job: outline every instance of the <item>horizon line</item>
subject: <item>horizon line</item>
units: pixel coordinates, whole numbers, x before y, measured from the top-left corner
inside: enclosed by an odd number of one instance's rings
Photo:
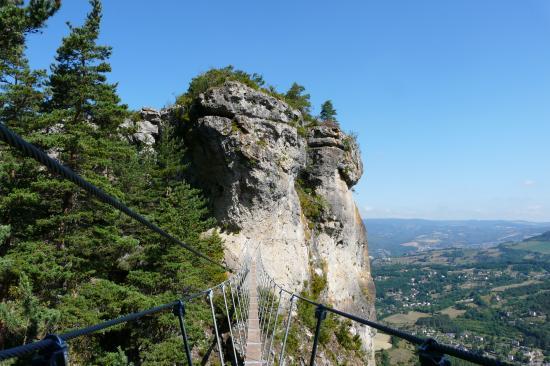
[[[412,220],[435,221],[484,221],[488,222],[493,221],[518,222],[534,223],[539,224],[546,224],[550,225],[550,219],[547,221],[542,221],[522,219],[474,219],[476,218],[468,219],[456,219],[434,218],[410,217],[363,217],[362,220]]]

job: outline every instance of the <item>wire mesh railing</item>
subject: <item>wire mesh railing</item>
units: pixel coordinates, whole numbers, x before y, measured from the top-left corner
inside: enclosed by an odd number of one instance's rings
[[[407,332],[342,311],[312,300],[288,290],[276,283],[272,277],[266,271],[260,254],[257,260],[258,276],[258,293],[260,297],[260,321],[265,326],[261,327],[263,341],[267,343],[263,353],[266,366],[274,365],[277,358],[273,350],[273,341],[279,324],[277,320],[282,310],[286,310],[286,318],[280,324],[284,329],[284,335],[281,341],[277,362],[279,366],[285,366],[287,358],[285,354],[290,329],[293,318],[293,309],[299,301],[315,308],[315,321],[313,340],[309,357],[309,366],[315,366],[322,324],[329,314],[344,318],[356,323],[370,327],[384,333],[407,341],[416,346],[419,363],[423,366],[433,366],[452,365],[448,356],[476,364],[490,366],[502,366],[511,364],[495,359],[487,357],[467,350],[439,343],[434,338],[423,338]],[[273,316],[274,322],[270,322]]]
[[[96,333],[120,324],[134,321],[163,312],[171,310],[178,319],[182,340],[182,345],[188,365],[193,365],[190,343],[185,324],[186,312],[186,306],[189,302],[201,299],[206,300],[210,308],[212,317],[212,326],[214,330],[220,362],[225,366],[224,353],[222,346],[221,335],[217,319],[219,315],[226,318],[230,328],[230,340],[232,345],[234,365],[238,365],[237,350],[244,355],[246,342],[246,327],[248,316],[247,312],[249,263],[245,263],[239,272],[227,280],[215,286],[177,300],[135,313],[129,314],[86,327],[59,334],[49,334],[43,340],[0,351],[0,361],[35,354],[32,362],[33,366],[60,366],[69,365],[69,341]],[[225,311],[221,314],[216,314],[213,298],[215,293],[222,297]],[[241,333],[238,337],[233,334],[233,328]]]

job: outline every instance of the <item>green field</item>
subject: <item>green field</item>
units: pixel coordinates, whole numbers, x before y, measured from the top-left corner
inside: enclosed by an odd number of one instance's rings
[[[510,248],[530,251],[537,252],[544,254],[550,254],[550,241],[536,241],[532,240],[534,241],[526,241],[522,242],[509,246]]]
[[[383,319],[385,322],[397,325],[414,325],[418,319],[425,317],[430,317],[430,314],[414,311],[410,311],[406,313],[402,313],[394,314],[390,316]]]

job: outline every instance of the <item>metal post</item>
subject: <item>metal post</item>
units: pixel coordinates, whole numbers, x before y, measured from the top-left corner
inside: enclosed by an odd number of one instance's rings
[[[222,284],[222,290],[224,301],[226,312],[229,327],[231,340],[233,349],[233,351],[235,366],[238,366],[238,362],[236,352],[234,339],[231,322],[231,319],[227,302],[225,291],[225,284],[226,283]]]
[[[279,316],[281,304],[282,292],[283,292],[282,287],[279,292],[279,298],[275,317],[272,334],[268,349],[266,350],[268,351],[267,358],[267,366],[269,366],[269,362],[271,357],[271,353],[276,330],[277,326],[277,323]]]
[[[214,326],[216,338],[219,352],[220,362],[221,360],[221,365],[224,366],[223,353],[220,339],[217,324],[216,319],[213,302],[213,292],[211,288],[208,294]]]
[[[310,366],[315,366],[315,361],[321,326],[322,321],[326,318],[326,310],[324,306],[322,305],[318,305],[316,309],[315,314],[317,321],[315,333],[310,361]]]
[[[281,354],[279,360],[279,366],[284,366],[284,356],[286,345],[286,343],[289,331],[292,318],[292,309],[296,298],[293,294],[290,299],[290,304],[287,319],[286,328],[282,346],[281,350]]]
[[[185,308],[183,303],[180,299],[174,307],[174,314],[178,316],[181,333],[183,340],[184,346],[184,350],[186,354],[187,362],[189,366],[193,366],[192,361],[191,354],[188,342],[188,338],[185,326],[184,320],[185,312]]]

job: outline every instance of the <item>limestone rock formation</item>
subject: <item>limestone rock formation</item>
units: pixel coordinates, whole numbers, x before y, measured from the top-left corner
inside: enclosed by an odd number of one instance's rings
[[[163,122],[164,118],[166,115],[166,111],[158,111],[154,109],[145,107],[141,109],[139,115],[139,121],[134,121],[130,119],[125,120],[121,127],[128,129],[133,130],[129,137],[132,143],[143,146],[147,148],[151,148],[160,135],[159,127]]]
[[[374,318],[374,288],[369,266],[366,232],[350,190],[364,173],[358,147],[352,138],[335,126],[328,125],[306,126],[301,113],[280,100],[236,82],[226,82],[223,86],[210,89],[201,95],[191,109],[192,122],[185,135],[189,161],[188,178],[202,189],[211,202],[213,211],[220,225],[220,232],[226,247],[226,261],[231,265],[237,265],[245,252],[260,248],[266,269],[277,282],[298,292],[314,273],[326,276],[326,287],[322,294],[326,301],[338,308],[372,319]],[[361,335],[366,350],[373,362],[372,335],[367,327],[358,327],[354,330]],[[307,199],[316,204],[317,211],[308,215]],[[154,118],[171,114],[165,112],[149,113]]]

